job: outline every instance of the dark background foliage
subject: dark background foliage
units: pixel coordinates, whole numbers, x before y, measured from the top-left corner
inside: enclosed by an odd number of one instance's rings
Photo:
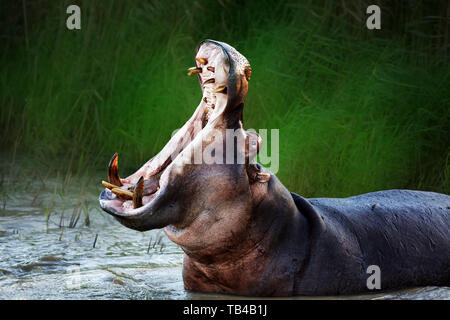
[[[180,1],[27,1],[0,1],[0,106],[0,144],[4,157],[19,153],[55,169],[79,174],[88,169],[104,169],[111,155],[118,150],[124,174],[129,173],[161,149],[175,129],[180,127],[192,113],[202,96],[196,80],[186,76],[186,68],[193,65],[193,52],[198,42],[206,38],[229,42],[248,58],[253,70],[245,111],[245,128],[280,128],[280,170],[277,174],[288,188],[305,196],[343,196],[390,188],[423,189],[449,193],[450,158],[450,96],[449,37],[450,5],[449,1],[332,1],[328,0],[304,1]],[[382,9],[382,30],[369,30],[365,27],[366,7],[377,3]],[[70,3],[81,6],[81,30],[71,31],[66,28],[66,8]]]

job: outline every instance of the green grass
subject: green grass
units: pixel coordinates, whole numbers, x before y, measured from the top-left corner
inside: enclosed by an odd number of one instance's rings
[[[161,149],[175,129],[181,127],[198,105],[201,95],[197,80],[186,76],[186,68],[193,65],[193,51],[200,40],[210,38],[230,43],[249,59],[253,70],[244,115],[246,128],[280,129],[280,170],[277,175],[289,189],[306,196],[343,196],[390,188],[409,188],[450,193],[450,73],[448,57],[448,31],[445,39],[445,1],[436,2],[433,8],[423,7],[400,11],[396,7],[383,11],[382,31],[368,31],[365,27],[365,0],[344,8],[335,1],[257,1],[242,5],[237,1],[199,1],[188,3],[180,0],[167,2],[151,1],[75,1],[82,9],[82,30],[69,32],[65,26],[67,1],[48,2],[44,1],[26,2],[25,11],[21,2],[12,2],[0,10],[16,28],[1,28],[4,40],[0,58],[2,67],[0,75],[0,145],[3,150],[26,154],[41,162],[78,174],[89,168],[105,169],[110,156],[116,151],[120,153],[122,176],[130,173]]]

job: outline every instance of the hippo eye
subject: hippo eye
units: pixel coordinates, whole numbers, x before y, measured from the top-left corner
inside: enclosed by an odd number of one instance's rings
[[[250,66],[247,66],[244,71],[244,73],[246,77],[247,81],[249,81],[251,76],[251,73],[252,71]]]

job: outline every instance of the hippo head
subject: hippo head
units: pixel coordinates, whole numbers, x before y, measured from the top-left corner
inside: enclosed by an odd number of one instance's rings
[[[119,178],[117,153],[111,160],[108,173],[109,182],[103,182],[105,188],[100,196],[100,204],[103,210],[114,216],[120,223],[132,229],[143,231],[163,227],[169,239],[182,246],[184,251],[194,252],[207,249],[215,252],[228,249],[234,246],[247,235],[246,229],[254,220],[252,208],[260,202],[271,175],[254,160],[261,144],[261,138],[254,132],[243,130],[243,108],[251,72],[250,65],[246,58],[228,44],[210,40],[205,40],[198,45],[195,54],[195,67],[189,69],[188,75],[197,74],[203,95],[199,105],[192,116],[181,129],[176,132],[162,150],[133,174],[123,179]]]

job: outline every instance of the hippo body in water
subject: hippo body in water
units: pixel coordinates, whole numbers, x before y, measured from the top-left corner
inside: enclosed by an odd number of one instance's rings
[[[277,178],[254,160],[261,145],[261,139],[254,131],[244,131],[242,115],[251,69],[247,59],[228,44],[206,39],[196,49],[196,66],[188,70],[190,75],[197,74],[203,93],[202,100],[191,118],[169,141],[163,149],[133,174],[124,179],[119,178],[117,153],[111,161],[108,174],[109,182],[103,183],[106,188],[100,195],[100,206],[125,226],[141,231],[163,227],[167,236],[185,251],[183,267],[183,279],[186,290],[256,296],[325,295],[352,294],[370,291],[367,284],[369,266],[379,266],[382,290],[427,285],[450,286],[450,196],[436,193],[406,190],[380,191],[342,199],[306,199],[287,190]]]

